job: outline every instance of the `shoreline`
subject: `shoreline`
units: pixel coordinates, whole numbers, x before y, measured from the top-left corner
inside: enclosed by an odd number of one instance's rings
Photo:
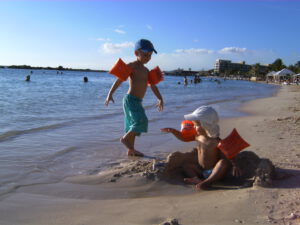
[[[161,182],[146,183],[139,180],[124,179],[119,183],[112,182],[105,185],[111,189],[111,193],[100,192],[101,183],[97,178],[74,185],[67,183],[37,185],[18,189],[15,193],[10,194],[0,201],[0,214],[2,225],[15,224],[83,224],[87,225],[100,224],[148,224],[158,224],[176,217],[181,225],[206,224],[233,224],[237,223],[250,224],[288,224],[295,225],[300,223],[300,197],[299,193],[300,185],[299,181],[300,177],[300,132],[299,128],[300,120],[300,88],[295,86],[283,86],[274,96],[267,98],[261,98],[247,102],[240,108],[251,115],[235,118],[222,119],[220,123],[221,131],[221,137],[224,138],[235,127],[243,138],[252,145],[245,150],[253,151],[260,157],[269,158],[275,166],[285,171],[288,176],[281,180],[275,180],[272,188],[263,188],[257,187],[229,190],[219,190],[196,192],[189,187],[184,187],[177,185],[165,184]],[[99,195],[112,194],[119,195],[125,194],[123,198],[98,199]],[[146,196],[150,189],[154,196]]]

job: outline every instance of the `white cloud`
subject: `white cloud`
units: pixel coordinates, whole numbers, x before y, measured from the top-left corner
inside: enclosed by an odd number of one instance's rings
[[[232,47],[226,47],[222,49],[218,52],[222,54],[223,53],[227,54],[228,53],[239,53],[237,54],[241,53],[245,53],[247,50],[246,48]]]
[[[146,28],[150,30],[152,30],[153,29],[151,25],[146,25]]]
[[[213,50],[201,49],[192,48],[190,49],[179,49],[175,50],[176,53],[180,53],[193,54],[210,54],[214,52]]]
[[[196,43],[200,41],[198,39],[194,39],[194,40],[192,41]]]
[[[259,63],[264,64],[272,62],[276,59],[277,55],[272,51],[248,49],[235,47],[217,49],[215,50],[211,49],[197,48],[177,49],[170,52],[166,52],[152,55],[152,59],[146,66],[151,69],[158,65],[163,70],[173,70],[179,68],[187,69],[192,68],[192,70],[213,69],[217,59],[223,59],[230,60],[233,62],[237,62],[244,61],[248,64],[252,64]],[[130,62],[136,59],[133,53],[134,44],[133,42],[123,42],[117,43],[107,42],[102,44],[98,57],[101,58],[102,66],[100,67],[107,69],[116,61],[116,57],[121,57],[126,62]]]
[[[171,70],[179,68],[187,69],[192,68],[193,70],[212,69],[217,59],[225,59],[230,60],[233,62],[237,62],[244,61],[248,64],[252,64],[259,63],[264,64],[272,62],[276,59],[276,55],[273,51],[252,50],[244,48],[231,47],[229,48],[227,47],[220,50],[202,49],[193,48],[189,49],[178,49],[170,53],[162,53],[152,57],[152,59],[149,63],[149,66],[152,67],[156,65],[160,66],[162,70]]]
[[[110,38],[96,38],[97,41],[111,41]]]
[[[134,47],[134,43],[132,42],[127,42],[119,43],[113,44],[115,43],[107,43],[109,42],[102,44],[102,48],[105,53],[113,54],[122,52],[122,50],[127,48]]]
[[[117,33],[121,34],[125,34],[126,32],[124,30],[118,29],[113,30]]]

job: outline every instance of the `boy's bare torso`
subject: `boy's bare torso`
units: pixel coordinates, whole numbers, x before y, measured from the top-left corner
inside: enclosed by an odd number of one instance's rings
[[[195,138],[197,140],[199,144],[197,148],[198,152],[198,161],[200,165],[203,169],[212,169],[216,164],[220,158],[220,153],[218,148],[217,147],[219,140],[218,138],[211,138],[207,139],[206,137],[200,136]]]
[[[129,81],[130,83],[129,87],[128,94],[135,96],[141,99],[143,99],[145,95],[147,88],[148,75],[149,71],[144,65],[136,61],[135,62],[129,63],[128,66],[130,66],[133,70],[133,72],[131,76]]]

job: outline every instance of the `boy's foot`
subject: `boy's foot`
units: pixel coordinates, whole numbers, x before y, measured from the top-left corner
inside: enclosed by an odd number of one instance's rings
[[[129,142],[128,144],[126,140],[123,136],[121,139],[120,137],[120,142],[124,145],[125,145],[126,148],[130,149],[131,146],[129,146]]]
[[[192,177],[194,178],[184,178],[184,182],[188,184],[192,184],[195,185],[199,184],[202,180],[197,177]]]
[[[129,156],[144,157],[144,154],[136,150],[128,150],[127,155]]]
[[[126,138],[122,137],[120,140],[122,144],[123,143],[128,150],[127,155],[130,156],[143,157],[144,155],[144,154],[138,151],[133,148],[132,144],[130,144]]]

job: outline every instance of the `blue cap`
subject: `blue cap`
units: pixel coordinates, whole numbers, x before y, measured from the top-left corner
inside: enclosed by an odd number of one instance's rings
[[[148,40],[144,39],[140,39],[140,40],[136,42],[135,46],[135,50],[140,50],[140,49],[145,52],[155,52],[157,55],[157,51],[154,48],[153,44]]]

